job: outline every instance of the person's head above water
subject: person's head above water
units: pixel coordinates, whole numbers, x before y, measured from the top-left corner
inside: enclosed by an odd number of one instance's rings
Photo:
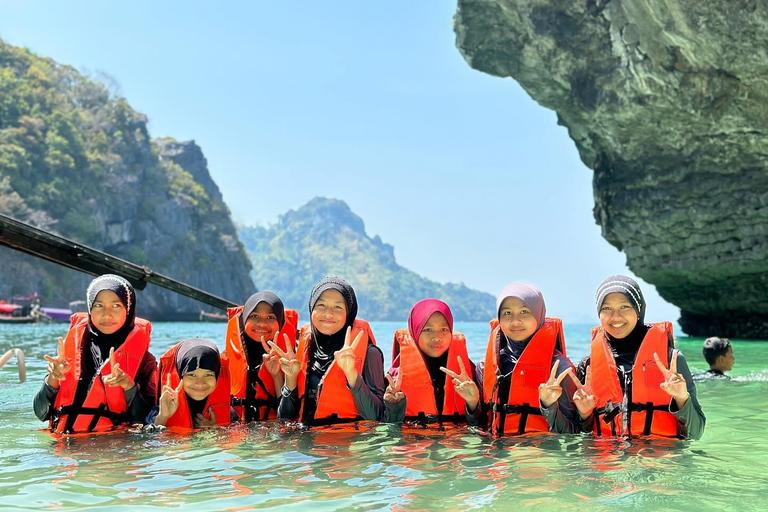
[[[496,305],[499,324],[502,331],[509,340],[517,342],[522,342],[531,338],[545,322],[546,314],[546,307],[541,291],[529,283],[515,282],[506,286],[497,297]]]
[[[429,357],[435,358],[443,355],[449,348],[452,340],[453,318],[450,308],[445,302],[437,299],[424,299],[413,305],[408,318],[408,327],[410,335],[417,343],[420,350]]]
[[[123,334],[127,335],[134,326],[136,310],[136,295],[133,287],[125,278],[112,274],[105,274],[94,279],[90,284],[86,293],[91,332],[96,335],[106,336]]]
[[[246,301],[240,319],[242,332],[254,341],[260,342],[262,337],[265,341],[272,340],[277,332],[281,330],[285,322],[285,315],[284,306],[281,300],[274,293],[267,291],[262,291],[254,294]]]
[[[219,351],[215,343],[207,339],[199,338],[190,338],[181,342],[176,354],[176,367],[178,375],[182,381],[183,389],[188,396],[194,400],[203,400],[214,391],[221,368],[221,360]]]
[[[705,340],[703,347],[703,354],[707,362],[710,366],[710,370],[724,372],[732,370],[735,360],[732,347],[728,338],[710,337]]]
[[[604,280],[597,289],[595,298],[597,310],[602,327],[610,336],[616,339],[624,339],[639,326],[643,327],[646,307],[643,295],[637,282],[627,276],[615,275]]]
[[[326,336],[331,336],[353,325],[357,315],[357,302],[354,290],[348,282],[336,277],[326,277],[316,284],[311,294],[309,305],[312,329],[315,334],[319,333]]]

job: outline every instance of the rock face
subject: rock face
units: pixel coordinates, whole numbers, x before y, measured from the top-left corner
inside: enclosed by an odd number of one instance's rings
[[[554,110],[576,144],[583,162],[594,171],[595,218],[606,240],[626,254],[628,265],[636,275],[655,285],[660,295],[682,309],[680,323],[687,334],[703,336],[718,335],[768,339],[768,56],[768,6],[753,0],[703,2],[695,0],[459,0],[454,22],[458,48],[472,68],[497,76],[514,78],[542,106]]]
[[[472,290],[461,284],[441,284],[428,280],[397,264],[392,246],[383,242],[378,236],[371,238],[366,235],[363,220],[352,212],[346,203],[336,199],[316,198],[297,210],[284,213],[276,224],[267,228],[261,227],[241,228],[240,235],[253,263],[252,276],[261,288],[276,292],[288,307],[297,309],[303,322],[307,320],[309,296],[314,285],[322,278],[328,275],[341,277],[353,285],[360,304],[360,317],[369,320],[391,320],[406,323],[411,306],[421,298],[434,297],[446,301],[451,307],[454,318],[458,321],[486,321],[494,317],[495,298],[489,294]]]
[[[194,142],[179,143],[171,139],[151,140],[147,130],[145,116],[132,110],[124,99],[112,97],[103,85],[89,80],[72,69],[0,42],[0,212],[161,273],[234,302],[242,302],[256,289],[249,275],[251,267],[217,186],[211,179],[203,153]],[[85,299],[85,289],[91,277],[0,246],[0,268],[4,268],[0,286],[0,298],[37,292],[45,306],[66,306],[70,300]],[[210,307],[158,287],[148,286],[137,299],[137,314],[153,320],[197,320],[201,309],[211,311]]]

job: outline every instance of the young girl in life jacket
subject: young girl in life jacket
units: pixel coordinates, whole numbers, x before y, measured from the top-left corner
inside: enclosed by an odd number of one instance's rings
[[[393,348],[393,362],[387,376],[389,383],[384,395],[385,406],[384,421],[391,422],[413,421],[421,423],[466,423],[475,426],[480,423],[482,408],[482,397],[476,382],[479,378],[474,364],[467,355],[466,340],[463,334],[454,332],[452,314],[447,304],[437,299],[424,299],[413,305],[408,318],[408,328],[396,331]]]
[[[163,387],[157,404],[147,416],[146,423],[159,426],[184,430],[222,426],[238,421],[238,415],[230,405],[230,387],[228,365],[221,357],[217,347],[212,341],[201,338],[185,339],[167,351],[160,359],[160,381]]]
[[[230,310],[230,318],[227,329],[226,346],[226,353],[230,368],[232,402],[241,420],[246,422],[259,421],[275,418],[281,390],[284,380],[277,353],[268,347],[267,342],[271,340],[285,351],[288,345],[295,346],[298,315],[294,310],[286,311],[282,302],[276,295],[268,291],[262,291],[251,296],[243,307]]]
[[[493,433],[497,435],[519,435],[531,432],[545,432],[570,433],[579,431],[576,410],[570,398],[576,389],[574,383],[564,378],[573,371],[573,365],[565,355],[565,346],[562,323],[559,319],[546,317],[546,309],[542,292],[530,284],[516,282],[505,287],[497,298],[498,322],[492,322],[493,327],[487,348],[483,371],[483,387],[489,403]],[[566,388],[566,393],[562,393],[561,382]]]
[[[697,439],[702,436],[706,420],[696,397],[696,388],[684,356],[675,348],[671,322],[644,324],[646,305],[638,283],[629,277],[616,275],[605,279],[596,292],[596,304],[601,326],[593,328],[590,355],[581,361],[578,368],[578,389],[572,398],[579,412],[583,430],[606,436],[624,436],[653,435]]]
[[[88,313],[76,313],[72,316],[70,328],[65,338],[58,338],[58,352],[56,356],[46,355],[48,374],[34,400],[34,412],[41,421],[49,420],[51,430],[70,433],[106,430],[120,423],[142,422],[156,399],[156,358],[148,351],[151,329],[150,322],[136,317],[136,295],[131,284],[120,276],[109,274],[94,278],[86,292]]]
[[[333,277],[326,277],[313,288],[309,303],[311,323],[301,328],[298,350],[295,354],[291,348],[285,351],[270,341],[269,346],[278,353],[285,378],[277,419],[298,420],[307,425],[317,425],[350,422],[358,420],[379,420],[383,412],[384,377],[383,372],[383,355],[376,345],[370,326],[363,320],[356,319],[358,306],[354,290],[346,281]]]

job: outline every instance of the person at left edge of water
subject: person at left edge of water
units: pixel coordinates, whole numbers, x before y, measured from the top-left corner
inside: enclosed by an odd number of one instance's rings
[[[377,347],[368,322],[357,318],[358,306],[356,295],[350,284],[338,277],[326,277],[315,285],[309,300],[310,324],[302,327],[297,351],[283,350],[271,341],[269,346],[278,353],[285,379],[278,411],[278,420],[297,420],[306,425],[322,425],[354,422],[360,420],[380,420],[384,410],[383,397],[385,386],[382,351]]]
[[[136,295],[132,285],[122,277],[110,273],[94,278],[86,291],[87,313],[73,313],[69,330],[65,338],[58,338],[58,354],[54,356],[46,355],[47,375],[40,390],[34,398],[35,415],[42,421],[48,420],[51,431],[71,433],[108,430],[121,423],[141,423],[156,400],[157,361],[149,351],[151,325],[149,321],[136,317]]]

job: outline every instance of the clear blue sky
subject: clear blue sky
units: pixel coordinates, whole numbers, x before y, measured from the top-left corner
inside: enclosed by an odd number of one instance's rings
[[[565,129],[556,125],[556,115],[535,103],[513,80],[492,77],[471,69],[456,49],[452,21],[456,3],[402,0],[383,3],[354,0],[326,2],[24,1],[0,0],[0,38],[94,75],[102,72],[112,76],[131,105],[148,116],[151,135],[197,141],[208,159],[209,168],[237,222],[266,225],[317,196],[341,198],[365,221],[367,233],[393,245],[398,263],[436,281],[460,282],[495,295],[508,282],[520,280],[534,283],[543,290],[549,314],[572,321],[596,319],[593,294],[601,279],[613,273],[629,273],[623,256],[602,238],[593,217],[592,172],[582,164]],[[678,309],[662,300],[650,285],[644,285],[649,320],[678,319]]]

